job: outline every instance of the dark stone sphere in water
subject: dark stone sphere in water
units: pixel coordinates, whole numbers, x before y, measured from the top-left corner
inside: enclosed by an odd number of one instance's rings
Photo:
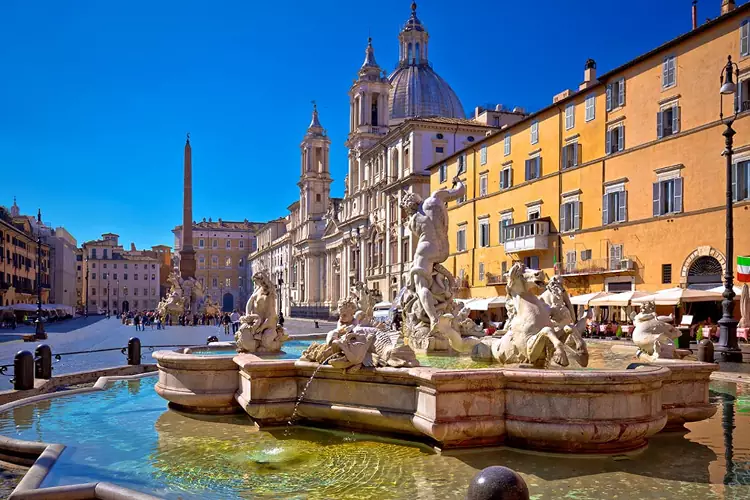
[[[503,466],[492,466],[484,469],[475,475],[470,484],[467,495],[467,500],[529,500],[530,496],[528,488],[522,477],[517,473],[511,469]]]
[[[218,342],[219,340],[217,336],[209,336],[207,339],[207,344],[209,344],[213,342]]]

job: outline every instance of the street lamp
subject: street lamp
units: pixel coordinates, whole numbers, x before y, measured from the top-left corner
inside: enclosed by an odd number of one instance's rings
[[[116,301],[119,303],[120,299],[120,295],[119,291],[120,289],[119,284],[119,280],[120,279],[116,280],[116,295],[115,293]],[[115,311],[118,312],[122,312],[119,307],[115,307]],[[121,304],[116,304],[119,306]]]
[[[88,285],[89,275],[88,256],[84,257],[85,275],[85,281],[84,285],[85,293],[85,302],[84,307],[85,313],[85,317],[88,317],[89,291]]]
[[[111,286],[110,282],[109,273],[107,273],[107,317],[109,320],[110,316],[110,290]]]
[[[278,303],[279,317],[283,316],[282,311],[282,297],[281,299],[282,290],[283,280],[281,276],[279,276],[277,281],[278,291],[277,296],[278,294]]]
[[[725,250],[726,260],[724,279],[725,288],[723,293],[722,310],[722,317],[719,321],[720,338],[716,350],[717,355],[721,361],[742,362],[742,352],[738,345],[738,341],[736,331],[738,322],[734,319],[733,312],[734,308],[733,273],[734,260],[733,253],[733,216],[732,173],[733,137],[736,133],[732,127],[739,111],[738,104],[734,98],[732,114],[724,121],[723,108],[724,95],[735,96],[737,88],[735,81],[739,76],[739,70],[736,63],[732,62],[730,54],[720,76],[720,118],[727,127],[722,134],[725,138],[725,148],[722,155],[726,157],[726,203],[725,207],[726,227],[726,246]]]
[[[37,288],[37,314],[36,323],[35,340],[40,340],[47,339],[47,337],[42,320],[42,285],[41,281],[42,277],[41,258],[41,247],[42,243],[41,232],[41,211],[40,208],[38,212],[37,227],[37,278],[36,282]]]

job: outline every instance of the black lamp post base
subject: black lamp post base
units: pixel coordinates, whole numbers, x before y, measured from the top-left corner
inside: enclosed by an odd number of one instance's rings
[[[36,321],[35,339],[38,340],[44,340],[48,338],[48,337],[45,331],[43,322],[39,320]]]
[[[714,358],[716,362],[730,362],[739,363],[743,362],[743,357],[742,350],[738,348],[728,348],[722,347],[717,345],[714,352],[715,354]]]

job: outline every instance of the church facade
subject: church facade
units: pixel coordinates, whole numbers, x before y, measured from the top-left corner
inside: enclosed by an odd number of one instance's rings
[[[290,256],[288,278],[280,289],[291,316],[323,318],[334,315],[339,299],[346,296],[354,283],[363,282],[384,300],[393,300],[404,283],[416,242],[409,232],[400,204],[405,192],[415,192],[423,198],[429,195],[430,177],[426,167],[525,117],[521,110],[507,111],[499,107],[493,110],[477,109],[472,119],[467,119],[462,104],[450,85],[436,73],[429,61],[429,34],[417,16],[416,4],[412,4],[411,14],[398,37],[400,58],[395,69],[389,76],[376,62],[372,39],[368,40],[364,60],[349,91],[350,116],[349,133],[345,143],[348,149],[348,168],[343,199],[330,197],[329,140],[316,109],[301,145],[300,199],[288,207],[286,244]],[[280,246],[276,244],[259,249],[250,256],[251,263],[267,261],[266,253]]]

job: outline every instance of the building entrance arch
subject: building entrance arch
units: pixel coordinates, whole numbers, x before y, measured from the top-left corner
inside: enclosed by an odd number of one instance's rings
[[[709,289],[722,285],[722,273],[723,271],[721,263],[716,258],[709,255],[699,257],[693,261],[688,270],[687,281],[687,287],[699,289]]]
[[[126,299],[122,304],[122,312],[124,313],[128,313],[129,311],[129,303]]]
[[[223,304],[222,310],[225,312],[231,312],[234,308],[234,296],[230,293],[225,293],[223,296],[222,300]]]

